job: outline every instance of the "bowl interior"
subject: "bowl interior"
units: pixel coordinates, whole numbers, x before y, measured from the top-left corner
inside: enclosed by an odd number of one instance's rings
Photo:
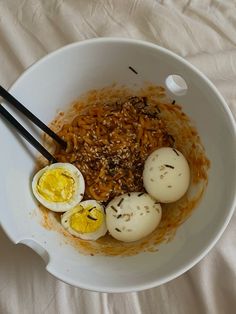
[[[85,256],[78,253],[72,246],[64,243],[62,235],[44,228],[40,223],[41,215],[37,210],[37,205],[31,193],[31,181],[37,153],[7,125],[1,119],[0,128],[2,149],[0,154],[2,179],[0,183],[1,197],[0,220],[3,228],[15,243],[22,242],[32,247],[45,259],[49,271],[59,278],[76,286],[99,291],[129,291],[145,289],[166,282],[187,270],[201,258],[212,246],[223,231],[232,213],[236,187],[235,150],[235,132],[232,119],[221,98],[213,86],[201,74],[180,58],[169,52],[156,46],[136,41],[113,39],[99,39],[70,45],[46,57],[31,67],[19,78],[10,91],[44,122],[49,123],[59,111],[63,109],[83,93],[91,89],[104,87],[116,83],[135,87],[142,86],[146,81],[164,86],[167,75],[178,74],[184,78],[188,86],[187,94],[181,96],[171,95],[183,105],[183,110],[189,115],[197,128],[211,163],[208,187],[199,205],[188,220],[180,227],[174,239],[169,244],[162,244],[157,253],[144,253],[131,257],[111,257]],[[38,137],[41,133],[21,117],[19,119]],[[138,74],[131,72],[130,66],[137,70]]]

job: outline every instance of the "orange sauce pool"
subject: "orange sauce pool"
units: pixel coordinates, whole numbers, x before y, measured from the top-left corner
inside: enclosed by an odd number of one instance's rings
[[[166,123],[168,133],[172,135],[175,140],[174,147],[183,153],[188,161],[191,172],[191,183],[188,191],[184,197],[174,203],[168,204],[162,204],[162,219],[156,230],[148,236],[138,241],[130,243],[119,242],[107,234],[96,241],[86,241],[75,237],[69,234],[60,224],[60,214],[51,212],[42,206],[39,206],[42,216],[42,223],[45,228],[61,233],[64,237],[66,243],[74,246],[80,252],[87,255],[94,255],[125,256],[134,255],[144,251],[152,252],[158,250],[158,244],[170,241],[174,236],[178,228],[190,215],[199,202],[206,188],[208,181],[208,171],[210,163],[206,156],[205,151],[197,131],[191,123],[190,119],[182,110],[179,104],[171,104],[172,100],[166,98],[164,87],[149,85],[137,91],[130,90],[125,87],[119,87],[114,85],[98,90],[93,90],[84,95],[78,100],[72,104],[66,112],[61,112],[52,122],[50,126],[55,132],[59,132],[65,123],[71,123],[82,108],[88,107],[100,102],[112,103],[130,96],[147,97],[149,103],[158,106],[161,112],[160,118]],[[45,134],[44,141],[45,145],[53,152],[54,148],[49,138]],[[38,167],[41,168],[45,165],[45,161],[39,158]]]

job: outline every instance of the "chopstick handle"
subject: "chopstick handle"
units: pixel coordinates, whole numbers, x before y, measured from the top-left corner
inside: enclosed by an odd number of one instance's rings
[[[46,158],[49,162],[54,163],[58,161],[40,144],[24,127],[0,104],[0,113],[5,119],[8,122],[17,129],[20,134]]]
[[[67,145],[65,141],[63,140],[40,120],[22,104],[14,97],[9,93],[0,85],[0,96],[2,96],[9,104],[13,105],[13,106],[27,117],[35,124],[52,138],[56,141],[64,148],[66,148]]]

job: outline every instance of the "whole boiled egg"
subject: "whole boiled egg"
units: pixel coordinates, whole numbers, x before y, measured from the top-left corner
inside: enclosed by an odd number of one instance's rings
[[[104,210],[101,204],[94,200],[88,200],[82,202],[75,207],[68,211],[63,214],[61,218],[61,222],[64,228],[70,233],[75,236],[85,240],[96,240],[106,234],[107,230],[105,219],[105,215]]]
[[[108,230],[112,237],[118,240],[125,242],[131,242],[139,240],[143,238],[148,235],[155,230],[161,220],[162,212],[161,206],[151,197],[146,193],[141,193],[133,192],[116,197],[107,205],[106,210],[106,221]]]
[[[83,175],[81,173],[76,167],[69,163],[54,163],[53,165],[47,166],[36,173],[33,179],[32,183],[32,187],[33,193],[37,200],[43,205],[47,208],[53,211],[58,212],[64,212],[76,206],[82,199],[84,194],[85,186]]]
[[[186,192],[189,186],[190,182],[190,169],[188,163],[186,159],[182,153],[176,149],[168,147],[164,147],[154,151],[147,159],[145,162],[143,174],[143,183],[146,190],[151,196],[157,200],[162,203],[167,203],[174,202],[181,198]]]

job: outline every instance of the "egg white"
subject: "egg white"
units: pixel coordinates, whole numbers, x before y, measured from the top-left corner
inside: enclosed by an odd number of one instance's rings
[[[106,221],[108,230],[112,237],[118,240],[125,242],[131,242],[139,240],[145,237],[155,230],[161,220],[162,212],[161,206],[151,197],[146,193],[141,193],[133,192],[116,197],[107,205],[106,210]]]
[[[45,167],[36,173],[33,179],[32,184],[32,190],[34,195],[39,202],[44,206],[52,211],[57,212],[64,212],[76,206],[82,199],[84,194],[85,188],[85,184],[83,176],[81,172],[73,165],[69,163],[55,163],[53,164]],[[51,169],[55,169],[56,168],[62,168],[70,173],[71,177],[74,179],[75,189],[74,193],[70,200],[63,202],[55,202],[46,200],[38,191],[37,186],[38,182],[40,178],[46,171]]]
[[[86,240],[94,240],[94,241],[101,237],[105,235],[107,231],[105,215],[103,206],[98,202],[94,200],[88,200],[80,203],[79,203],[77,207],[73,208],[66,212],[61,216],[61,223],[64,228],[71,234],[79,238]],[[93,208],[91,207],[96,207],[96,209],[102,212],[103,216],[103,220],[101,225],[97,231],[86,233],[82,233],[78,232],[71,227],[70,224],[70,219],[72,215],[80,211],[82,207],[86,208],[88,207]]]

